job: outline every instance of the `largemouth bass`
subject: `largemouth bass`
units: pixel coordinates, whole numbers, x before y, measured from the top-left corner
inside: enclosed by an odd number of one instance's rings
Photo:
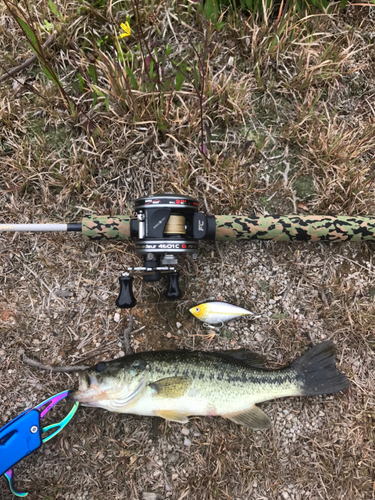
[[[159,416],[171,421],[186,423],[189,416],[222,416],[236,423],[250,428],[263,429],[271,427],[271,423],[267,415],[255,405],[265,401],[288,396],[306,396],[335,393],[348,387],[350,383],[346,376],[340,373],[335,366],[336,349],[332,342],[328,341],[318,344],[288,366],[274,371],[264,367],[265,361],[263,357],[246,350],[215,352],[185,351],[155,351],[132,354],[110,362],[101,362],[89,370],[80,373],[79,390],[71,393],[71,398],[86,406],[103,408],[110,411],[149,416]]]

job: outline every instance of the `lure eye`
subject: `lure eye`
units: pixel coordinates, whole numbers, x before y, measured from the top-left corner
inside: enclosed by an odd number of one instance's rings
[[[100,373],[101,372],[105,371],[107,368],[107,363],[103,362],[101,362],[97,364],[95,370],[96,368],[96,371]]]
[[[200,310],[200,308],[198,307],[196,307],[195,311],[198,313]]]

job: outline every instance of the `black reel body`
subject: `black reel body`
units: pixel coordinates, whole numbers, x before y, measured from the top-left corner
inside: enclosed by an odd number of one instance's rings
[[[193,258],[197,256],[199,239],[215,239],[215,217],[206,215],[198,211],[198,201],[191,197],[172,194],[163,194],[155,196],[142,197],[135,200],[135,211],[138,218],[131,220],[131,236],[135,238],[135,249],[136,253],[143,256],[143,267],[128,268],[128,271],[136,271],[143,274],[144,281],[160,281],[163,272],[169,274],[169,284],[166,294],[167,298],[176,299],[182,296],[178,284],[178,275],[174,267],[178,262],[177,255],[182,254],[191,254]],[[132,293],[129,273],[125,273],[120,279],[120,295],[116,302],[118,307],[129,308],[135,306],[135,300]],[[119,297],[127,297],[127,301],[122,301]]]
[[[174,253],[196,253],[198,249],[198,240],[205,238],[210,239],[208,233],[212,230],[212,240],[215,236],[215,220],[198,211],[198,201],[190,197],[183,197],[171,194],[158,195],[160,196],[143,197],[135,200],[135,209],[138,225],[136,229],[136,253],[142,254],[153,253],[157,254]]]

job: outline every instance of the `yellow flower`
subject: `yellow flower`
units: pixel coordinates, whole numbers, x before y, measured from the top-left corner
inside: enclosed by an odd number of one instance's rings
[[[124,23],[121,23],[120,28],[125,32],[120,34],[120,38],[123,38],[131,35],[131,31],[130,26],[128,22]]]

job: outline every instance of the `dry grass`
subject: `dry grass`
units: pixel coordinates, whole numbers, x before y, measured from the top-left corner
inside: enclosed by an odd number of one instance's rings
[[[36,64],[0,85],[0,222],[77,221],[85,214],[129,213],[132,199],[153,192],[179,192],[198,197],[203,211],[218,214],[285,213],[374,214],[374,18],[372,9],[355,7],[330,15],[299,19],[293,13],[278,22],[270,19],[267,25],[229,13],[219,34],[202,21],[193,2],[155,2],[153,16],[148,1],[139,11],[139,24],[131,17],[133,36],[115,47],[114,34],[132,7],[125,1],[101,7],[74,1],[57,3],[62,19],[50,14],[47,1],[32,1],[35,26],[53,22],[57,40],[45,53],[79,111],[72,113],[63,97]],[[134,311],[137,328],[146,327],[132,336],[132,346],[139,351],[164,348],[246,348],[265,353],[274,367],[291,361],[311,343],[333,338],[339,349],[338,364],[354,383],[347,393],[328,397],[280,400],[261,405],[275,425],[271,432],[250,432],[222,419],[193,419],[188,423],[190,446],[186,446],[179,424],[160,424],[158,439],[152,440],[151,419],[111,414],[100,410],[80,409],[71,426],[16,468],[19,486],[30,490],[30,499],[200,499],[273,500],[374,498],[374,276],[372,243],[350,245],[257,243],[219,244],[203,243],[198,260],[180,259],[184,300],[168,304],[163,297],[164,284],[146,285],[137,279],[135,288],[139,306]],[[43,373],[20,362],[22,352],[45,363],[79,365],[118,357],[123,348],[115,336],[125,329],[128,315],[123,310],[115,322],[117,279],[125,267],[139,262],[130,244],[90,243],[73,234],[0,234],[0,425],[50,395],[76,384],[75,375]],[[240,304],[263,316],[259,320],[232,322],[209,342],[205,331],[186,312],[192,303],[211,297]],[[0,12],[0,68],[22,64],[31,54],[17,25],[2,4]],[[170,87],[149,80],[146,60],[150,43],[157,47],[157,57]],[[175,66],[185,62],[190,69],[180,90],[174,88]],[[4,480],[0,482],[0,500],[11,498]],[[132,67],[138,90],[123,67]],[[194,81],[194,62],[201,67],[199,80]]]

